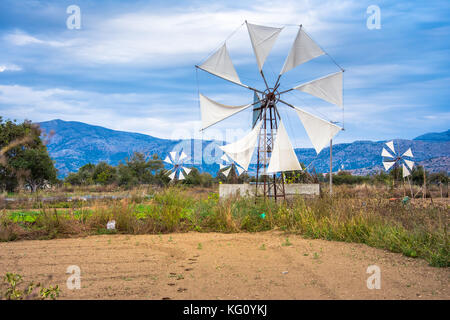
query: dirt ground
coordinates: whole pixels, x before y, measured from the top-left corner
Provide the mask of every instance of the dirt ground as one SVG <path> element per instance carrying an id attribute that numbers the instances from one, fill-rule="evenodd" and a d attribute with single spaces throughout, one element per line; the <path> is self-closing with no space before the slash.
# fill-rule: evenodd
<path id="1" fill-rule="evenodd" d="M 300 236 L 287 235 L 276 231 L 248 234 L 191 233 L 160 235 L 106 235 L 72 239 L 40 240 L 0 243 L 0 273 L 13 272 L 23 275 L 26 281 L 40 281 L 46 284 L 59 284 L 62 290 L 60 298 L 65 299 L 449 299 L 449 268 L 432 268 L 423 260 L 409 258 L 382 250 L 371 248 L 365 245 L 305 239 Z M 78 265 L 81 270 L 81 290 L 69 290 L 65 284 L 70 275 L 65 273 L 69 265 Z M 377 265 L 381 271 L 381 288 L 368 290 L 366 282 L 370 274 L 366 273 L 369 265 Z"/>

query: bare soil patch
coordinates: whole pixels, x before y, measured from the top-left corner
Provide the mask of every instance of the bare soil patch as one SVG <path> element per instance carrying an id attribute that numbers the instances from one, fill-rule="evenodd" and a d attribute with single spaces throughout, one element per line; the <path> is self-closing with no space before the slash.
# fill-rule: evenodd
<path id="1" fill-rule="evenodd" d="M 25 281 L 40 281 L 46 284 L 59 284 L 62 291 L 60 299 L 449 299 L 449 268 L 431 268 L 424 260 L 408 258 L 401 255 L 358 244 L 305 239 L 300 236 L 283 234 L 277 231 L 270 232 L 226 234 L 216 233 L 191 233 L 156 235 L 105 235 L 74 239 L 38 240 L 0 243 L 0 273 L 13 272 L 23 275 Z M 69 265 L 78 265 L 81 269 L 81 290 L 68 290 L 65 283 L 69 275 L 65 273 Z M 369 276 L 366 272 L 368 265 L 378 265 L 381 270 L 381 289 L 369 290 L 365 282 Z"/>

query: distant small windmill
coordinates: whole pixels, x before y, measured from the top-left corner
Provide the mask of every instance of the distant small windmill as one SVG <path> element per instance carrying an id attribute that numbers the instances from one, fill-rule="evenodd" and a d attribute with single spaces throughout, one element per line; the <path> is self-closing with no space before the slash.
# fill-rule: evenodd
<path id="1" fill-rule="evenodd" d="M 224 169 L 226 169 L 221 172 L 226 177 L 228 177 L 232 170 L 234 170 L 236 174 L 236 176 L 238 176 L 244 172 L 246 170 L 244 169 L 238 165 L 233 161 L 225 154 L 223 154 L 221 158 L 222 161 L 224 162 L 219 164 L 220 168 L 220 170 Z"/>
<path id="2" fill-rule="evenodd" d="M 169 176 L 168 176 L 172 181 L 177 180 L 184 180 L 186 175 L 188 175 L 192 169 L 184 166 L 184 162 L 188 160 L 188 156 L 182 151 L 179 155 L 175 151 L 171 151 L 166 157 L 163 161 L 171 165 L 172 165 L 172 167 L 168 172 Z"/>
<path id="3" fill-rule="evenodd" d="M 403 180 L 406 176 L 410 185 L 411 193 L 412 195 L 412 190 L 408 175 L 410 175 L 414 165 L 414 162 L 412 161 L 413 155 L 411 148 L 409 148 L 402 154 L 396 152 L 394 146 L 394 142 L 393 140 L 384 144 L 389 148 L 387 149 L 383 147 L 381 155 L 383 158 L 383 165 L 386 171 L 388 171 L 392 168 L 395 168 L 401 166 L 402 168 L 402 172 Z"/>

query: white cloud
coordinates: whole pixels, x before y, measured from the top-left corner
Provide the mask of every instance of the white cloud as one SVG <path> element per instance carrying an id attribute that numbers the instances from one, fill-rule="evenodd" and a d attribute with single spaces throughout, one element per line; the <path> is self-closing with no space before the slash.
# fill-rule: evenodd
<path id="1" fill-rule="evenodd" d="M 5 40 L 17 46 L 38 45 L 44 45 L 54 47 L 62 47 L 71 45 L 71 42 L 65 41 L 43 40 L 19 30 L 17 30 L 4 36 Z"/>
<path id="2" fill-rule="evenodd" d="M 252 2 L 244 9 L 229 8 L 224 5 L 206 5 L 199 8 L 168 8 L 156 11 L 152 6 L 141 8 L 135 11 L 110 16 L 97 11 L 95 19 L 90 17 L 81 31 L 62 31 L 58 34 L 53 34 L 51 39 L 47 37 L 31 35 L 19 30 L 6 35 L 5 39 L 16 46 L 38 45 L 49 46 L 60 49 L 65 61 L 69 55 L 80 61 L 103 64 L 136 64 L 152 66 L 188 64 L 194 63 L 203 58 L 221 43 L 234 30 L 246 20 L 253 23 L 278 26 L 282 23 L 296 25 L 302 23 L 309 31 L 325 33 L 335 26 L 334 17 L 345 12 L 349 13 L 356 6 L 350 1 L 339 1 L 339 5 L 334 5 L 335 1 L 324 1 L 316 2 L 313 7 L 308 1 L 262 1 Z M 230 42 L 235 55 L 251 47 L 247 32 L 243 26 Z M 289 37 L 280 37 L 278 41 L 286 50 L 293 40 L 293 34 L 286 31 Z M 84 16 L 90 14 L 82 10 Z M 236 56 L 236 62 L 241 61 Z M 341 22 L 342 26 L 348 22 Z"/>
<path id="3" fill-rule="evenodd" d="M 23 69 L 19 66 L 14 64 L 0 64 L 0 72 L 11 71 L 20 71 Z"/>
<path id="4" fill-rule="evenodd" d="M 80 121 L 113 129 L 126 131 L 137 132 L 163 138 L 171 138 L 176 130 L 187 130 L 194 135 L 193 128 L 198 125 L 199 113 L 179 113 L 180 109 L 187 110 L 183 104 L 179 106 L 169 100 L 168 96 L 161 94 L 136 94 L 102 93 L 76 90 L 69 90 L 56 88 L 48 89 L 43 89 L 14 85 L 0 85 L 0 112 L 4 118 L 15 118 L 21 120 L 25 118 L 38 122 L 59 118 L 65 120 Z"/>

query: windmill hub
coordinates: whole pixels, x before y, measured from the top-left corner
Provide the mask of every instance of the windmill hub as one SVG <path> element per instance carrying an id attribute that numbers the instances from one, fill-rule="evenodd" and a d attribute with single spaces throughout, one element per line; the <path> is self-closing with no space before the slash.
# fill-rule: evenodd
<path id="1" fill-rule="evenodd" d="M 268 101 L 270 103 L 274 104 L 279 101 L 280 95 L 280 94 L 276 89 L 272 88 L 269 88 L 264 91 L 263 98 L 262 100 Z"/>

